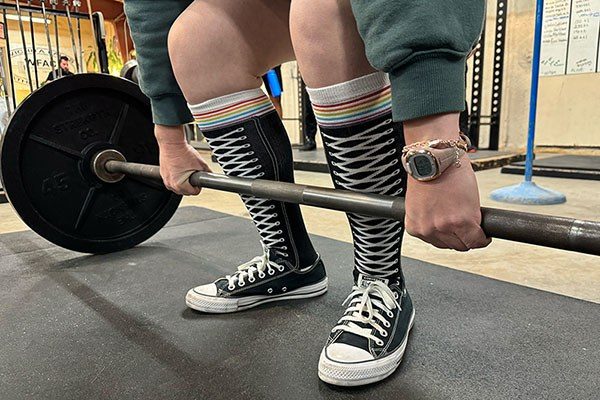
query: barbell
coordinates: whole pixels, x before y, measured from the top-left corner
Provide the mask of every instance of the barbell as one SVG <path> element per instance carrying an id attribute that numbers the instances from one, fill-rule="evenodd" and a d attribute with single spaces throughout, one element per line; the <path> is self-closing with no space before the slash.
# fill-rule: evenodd
<path id="1" fill-rule="evenodd" d="M 158 145 L 155 141 L 149 101 L 131 81 L 102 74 L 81 74 L 60 79 L 45 86 L 30 95 L 12 115 L 2 141 L 0 156 L 2 182 L 12 206 L 27 225 L 46 239 L 62 247 L 85 253 L 105 253 L 127 249 L 148 239 L 168 222 L 178 207 L 181 197 L 170 192 L 163 187 L 158 165 Z M 354 213 L 400 220 L 404 219 L 404 202 L 402 198 L 282 182 L 234 177 L 198 171 L 189 178 L 193 186 Z M 600 222 L 482 207 L 482 229 L 491 237 L 591 254 L 600 255 Z"/>

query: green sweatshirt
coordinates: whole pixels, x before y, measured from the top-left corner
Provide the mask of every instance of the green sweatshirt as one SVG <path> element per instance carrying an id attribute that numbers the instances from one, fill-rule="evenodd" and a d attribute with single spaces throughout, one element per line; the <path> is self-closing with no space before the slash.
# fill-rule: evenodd
<path id="1" fill-rule="evenodd" d="M 351 0 L 360 33 L 365 43 L 368 59 L 375 68 L 389 73 L 392 86 L 393 118 L 402 121 L 441 113 L 463 111 L 465 102 L 465 65 L 467 56 L 477 42 L 483 26 L 486 0 Z M 192 118 L 182 94 L 174 78 L 167 50 L 168 31 L 173 22 L 193 0 L 125 0 L 125 10 L 137 52 L 142 91 L 151 99 L 155 124 L 176 125 L 191 122 Z"/>

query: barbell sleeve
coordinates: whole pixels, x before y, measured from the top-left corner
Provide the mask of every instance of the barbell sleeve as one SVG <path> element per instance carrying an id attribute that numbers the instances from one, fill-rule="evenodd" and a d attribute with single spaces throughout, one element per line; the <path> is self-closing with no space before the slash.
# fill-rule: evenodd
<path id="1" fill-rule="evenodd" d="M 199 171 L 192 174 L 189 180 L 192 186 L 206 188 L 292 203 L 403 221 L 405 212 L 404 198 L 372 194 L 283 182 L 235 177 Z M 592 221 L 483 207 L 482 212 L 482 228 L 489 237 L 596 255 L 600 255 L 600 221 Z M 159 167 L 141 164 L 112 160 L 106 162 L 105 168 L 108 172 L 147 178 L 162 182 Z"/>

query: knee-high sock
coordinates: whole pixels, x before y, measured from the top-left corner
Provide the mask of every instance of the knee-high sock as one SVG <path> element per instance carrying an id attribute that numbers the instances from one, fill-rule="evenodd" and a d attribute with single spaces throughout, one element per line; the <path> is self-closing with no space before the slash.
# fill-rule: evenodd
<path id="1" fill-rule="evenodd" d="M 250 178 L 257 178 L 288 182 L 294 182 L 291 145 L 285 129 L 270 100 L 260 89 L 253 89 L 221 97 L 196 105 L 189 106 L 200 128 L 218 161 L 227 175 Z M 271 259 L 282 259 L 290 263 L 291 268 L 306 267 L 315 262 L 317 255 L 308 237 L 299 206 L 250 196 L 241 196 L 261 237 L 263 246 L 268 250 Z"/>
<path id="2" fill-rule="evenodd" d="M 351 81 L 327 87 L 308 89 L 317 120 L 320 126 L 325 150 L 331 174 L 335 187 L 361 192 L 398 196 L 403 196 L 406 188 L 406 175 L 400 161 L 401 152 L 404 142 L 401 124 L 392 122 L 391 107 L 391 93 L 387 75 L 383 73 L 374 73 Z M 402 279 L 400 259 L 400 252 L 403 229 L 403 222 L 354 214 L 347 214 L 354 240 L 355 271 L 374 277 Z"/>

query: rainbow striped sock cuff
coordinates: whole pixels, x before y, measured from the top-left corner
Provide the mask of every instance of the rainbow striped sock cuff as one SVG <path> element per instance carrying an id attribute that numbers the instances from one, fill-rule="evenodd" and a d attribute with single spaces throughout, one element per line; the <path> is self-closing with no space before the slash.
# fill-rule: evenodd
<path id="1" fill-rule="evenodd" d="M 273 104 L 268 97 L 262 90 L 258 88 L 244 91 L 224 96 L 195 105 L 187 104 L 201 130 L 213 130 L 240 123 L 254 117 L 260 116 L 274 110 Z"/>
<path id="2" fill-rule="evenodd" d="M 325 128 L 349 126 L 373 119 L 385 114 L 391 112 L 391 91 L 390 84 L 387 74 L 379 71 L 350 81 L 322 88 L 313 89 L 307 88 L 313 107 L 316 119 L 320 126 Z"/>

